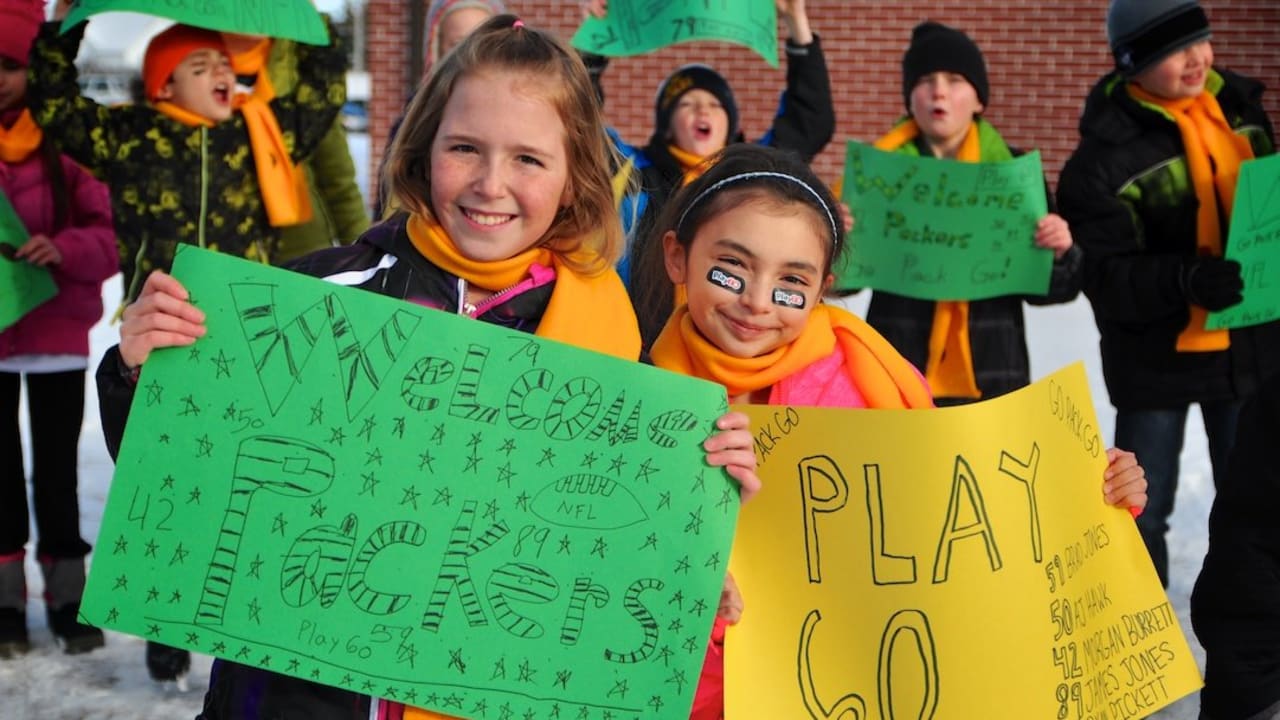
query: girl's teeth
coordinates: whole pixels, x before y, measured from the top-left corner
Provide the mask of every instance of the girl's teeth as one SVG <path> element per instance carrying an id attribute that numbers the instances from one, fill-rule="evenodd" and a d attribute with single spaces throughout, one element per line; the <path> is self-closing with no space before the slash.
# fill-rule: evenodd
<path id="1" fill-rule="evenodd" d="M 478 224 L 485 225 L 497 225 L 506 221 L 511 217 L 508 215 L 499 215 L 479 213 L 472 211 L 466 211 L 467 217 Z"/>

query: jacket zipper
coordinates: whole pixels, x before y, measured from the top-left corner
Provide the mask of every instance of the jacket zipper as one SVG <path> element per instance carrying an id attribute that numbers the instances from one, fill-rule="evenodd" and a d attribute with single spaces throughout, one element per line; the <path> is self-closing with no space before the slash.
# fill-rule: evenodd
<path id="1" fill-rule="evenodd" d="M 496 292 L 478 304 L 473 304 L 466 302 L 465 298 L 468 285 L 466 280 L 458 277 L 457 282 L 458 303 L 457 314 L 475 318 L 484 312 L 500 303 L 503 298 L 525 285 L 534 282 L 531 278 L 523 280 L 512 286 Z"/>

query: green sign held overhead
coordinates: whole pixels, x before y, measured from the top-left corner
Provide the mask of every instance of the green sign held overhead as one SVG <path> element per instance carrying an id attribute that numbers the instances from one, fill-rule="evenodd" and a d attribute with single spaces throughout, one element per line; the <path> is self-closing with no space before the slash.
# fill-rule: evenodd
<path id="1" fill-rule="evenodd" d="M 966 163 L 885 152 L 864 144 L 848 142 L 842 196 L 852 211 L 856 224 L 847 239 L 849 246 L 838 272 L 837 288 L 871 288 L 925 300 L 975 300 L 1011 294 L 1045 295 L 1048 291 L 1053 259 L 1051 251 L 1034 246 L 1035 225 L 1048 212 L 1039 153 L 1033 152 L 1008 161 L 995 163 Z"/>
<path id="2" fill-rule="evenodd" d="M 6 196 L 0 192 L 0 332 L 11 326 L 36 307 L 57 295 L 57 287 L 48 270 L 14 258 L 14 254 L 29 238 L 29 233 Z"/>
<path id="3" fill-rule="evenodd" d="M 778 67 L 777 12 L 774 0 L 615 0 L 610 0 L 606 18 L 588 17 L 570 41 L 574 47 L 592 53 L 614 57 L 637 55 L 682 42 L 701 40 L 722 41 L 746 46 L 760 55 L 773 67 Z"/>
<path id="4" fill-rule="evenodd" d="M 81 614 L 87 622 L 305 679 L 465 717 L 687 718 L 716 610 L 737 514 L 738 488 L 721 469 L 707 466 L 701 444 L 728 405 L 719 386 L 420 306 L 183 245 L 172 269 L 207 315 L 208 334 L 191 346 L 157 351 L 143 369 L 109 497 Z"/>
<path id="5" fill-rule="evenodd" d="M 1206 322 L 1207 329 L 1237 328 L 1260 324 L 1280 318 L 1280 204 L 1280 155 L 1272 155 L 1241 164 L 1224 257 L 1237 260 L 1241 265 L 1244 284 L 1244 302 L 1220 312 L 1209 313 Z"/>
<path id="6" fill-rule="evenodd" d="M 314 45 L 327 45 L 329 41 L 328 32 L 323 19 L 310 0 L 76 0 L 62 24 L 63 32 L 96 13 L 119 11 L 137 12 L 171 19 L 179 23 L 220 31 L 262 35 L 291 39 Z"/>

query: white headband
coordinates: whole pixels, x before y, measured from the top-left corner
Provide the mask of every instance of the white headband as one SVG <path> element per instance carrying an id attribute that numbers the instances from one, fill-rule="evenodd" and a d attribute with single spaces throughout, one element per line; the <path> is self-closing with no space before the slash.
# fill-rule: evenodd
<path id="1" fill-rule="evenodd" d="M 783 173 L 763 171 L 758 171 L 738 174 L 722 179 L 705 189 L 692 200 L 681 215 L 675 227 L 676 234 L 679 236 L 687 215 L 705 198 L 712 193 L 725 186 L 734 183 L 756 178 L 771 178 L 789 181 L 801 187 L 813 197 L 826 214 L 832 232 L 833 244 L 833 257 L 838 249 L 842 238 L 832 211 L 820 195 L 808 184 L 795 176 Z"/>

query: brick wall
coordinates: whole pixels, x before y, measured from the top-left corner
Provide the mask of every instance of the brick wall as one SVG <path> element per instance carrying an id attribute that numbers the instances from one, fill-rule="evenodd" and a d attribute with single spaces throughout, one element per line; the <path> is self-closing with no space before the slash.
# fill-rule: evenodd
<path id="1" fill-rule="evenodd" d="M 884 132 L 902 112 L 900 61 L 914 24 L 927 17 L 966 30 L 984 50 L 992 89 L 987 116 L 1016 147 L 1040 148 L 1051 182 L 1077 141 L 1076 125 L 1084 97 L 1093 82 L 1112 66 L 1103 28 L 1107 0 L 1052 2 L 1042 0 L 808 0 L 811 23 L 821 37 L 831 70 L 838 120 L 836 139 L 814 164 L 823 178 L 834 179 L 840 172 L 843 139 L 872 140 Z M 651 132 L 653 91 L 664 76 L 677 65 L 693 61 L 709 63 L 727 77 L 735 91 L 745 131 L 754 138 L 766 131 L 784 83 L 784 74 L 745 49 L 719 44 L 689 43 L 640 57 L 615 59 L 605 77 L 607 119 L 632 143 L 643 143 Z M 1213 27 L 1217 64 L 1257 78 L 1272 87 L 1265 100 L 1273 123 L 1280 122 L 1280 0 L 1203 0 Z M 369 66 L 373 76 L 372 129 L 373 165 L 376 169 L 389 125 L 404 103 L 408 64 L 409 11 L 404 0 L 368 0 Z M 577 3 L 570 0 L 507 0 L 531 24 L 569 36 L 580 21 Z"/>

